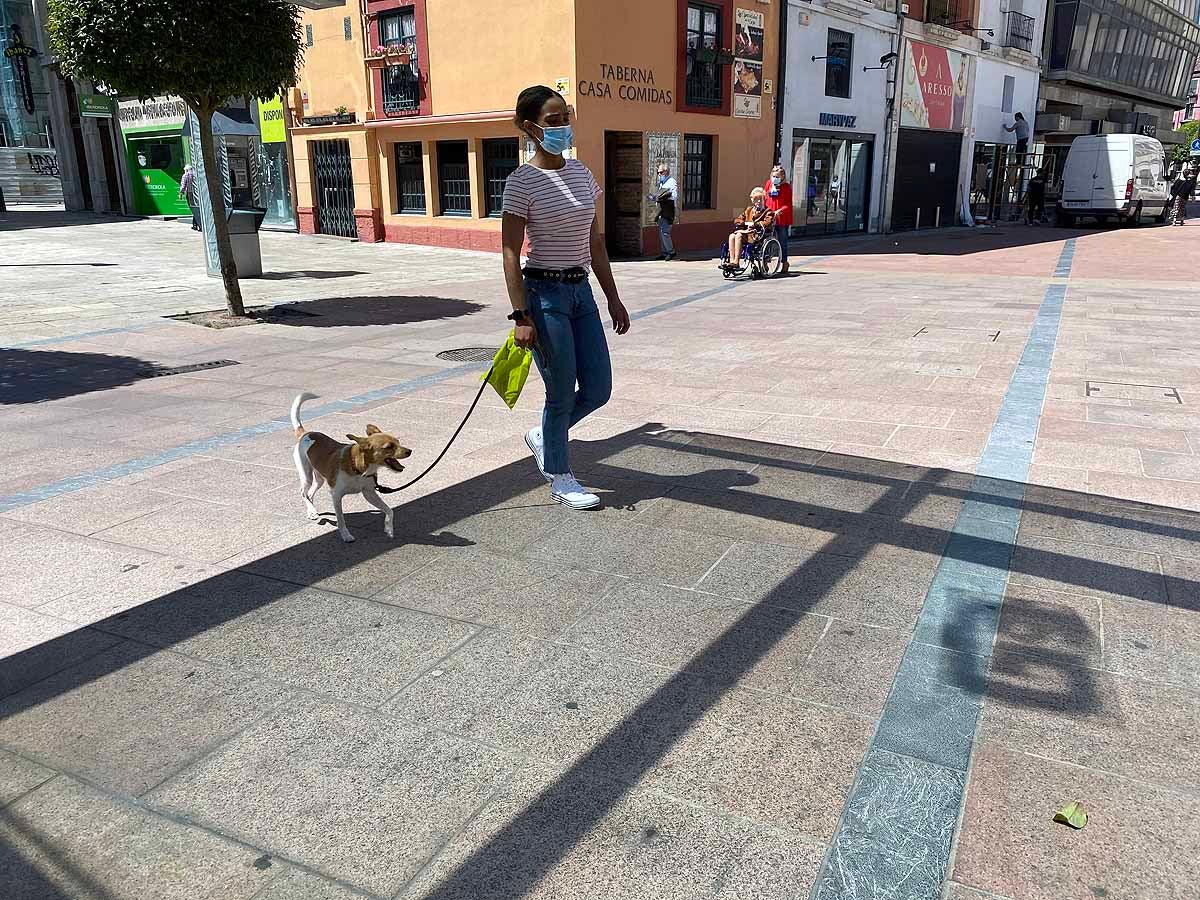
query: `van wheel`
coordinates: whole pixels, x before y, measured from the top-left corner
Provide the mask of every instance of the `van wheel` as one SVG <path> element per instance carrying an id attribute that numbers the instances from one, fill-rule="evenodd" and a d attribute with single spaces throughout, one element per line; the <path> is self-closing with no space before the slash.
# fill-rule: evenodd
<path id="1" fill-rule="evenodd" d="M 1135 227 L 1139 226 L 1141 221 L 1143 210 L 1142 202 L 1139 201 L 1133 212 L 1122 220 L 1121 217 L 1118 217 L 1119 222 L 1127 227 Z"/>

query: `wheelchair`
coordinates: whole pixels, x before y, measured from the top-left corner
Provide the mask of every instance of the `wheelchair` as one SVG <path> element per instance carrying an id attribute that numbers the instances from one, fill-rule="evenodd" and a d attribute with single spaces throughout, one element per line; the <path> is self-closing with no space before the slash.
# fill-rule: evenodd
<path id="1" fill-rule="evenodd" d="M 770 278 L 781 271 L 783 261 L 781 243 L 771 231 L 752 241 L 748 240 L 743 244 L 741 257 L 734 266 L 730 264 L 728 242 L 722 245 L 720 268 L 725 279 L 733 279 L 749 272 L 751 280 Z"/>

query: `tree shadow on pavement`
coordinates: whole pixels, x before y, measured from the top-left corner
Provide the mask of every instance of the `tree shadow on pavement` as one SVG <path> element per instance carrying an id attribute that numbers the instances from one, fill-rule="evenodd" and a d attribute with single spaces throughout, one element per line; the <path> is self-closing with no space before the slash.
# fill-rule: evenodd
<path id="1" fill-rule="evenodd" d="M 313 586 L 357 571 L 371 582 L 364 596 L 377 597 L 407 579 L 412 541 L 473 541 L 501 563 L 514 558 L 560 570 L 565 561 L 545 555 L 544 541 L 568 539 L 579 556 L 565 565 L 654 582 L 628 561 L 655 562 L 655 528 L 693 544 L 714 536 L 771 549 L 765 568 L 733 569 L 737 593 L 723 596 L 737 614 L 658 686 L 502 823 L 457 846 L 426 900 L 515 900 L 525 896 L 663 762 L 665 757 L 814 610 L 830 616 L 829 602 L 854 609 L 877 602 L 880 583 L 855 583 L 855 571 L 877 549 L 914 555 L 891 558 L 896 579 L 917 556 L 985 571 L 999 560 L 1014 575 L 1088 593 L 1097 585 L 1150 584 L 1130 599 L 1165 604 L 1190 589 L 1111 558 L 1080 558 L 1061 546 L 1017 538 L 1018 553 L 1004 540 L 982 537 L 954 543 L 949 536 L 964 502 L 1061 517 L 1065 528 L 1122 529 L 1129 535 L 1186 546 L 1200 541 L 1200 520 L 1047 489 L 1027 498 L 1023 485 L 818 451 L 647 425 L 612 438 L 579 445 L 579 469 L 597 483 L 618 485 L 610 510 L 587 517 L 554 508 L 530 509 L 526 498 L 546 490 L 525 459 L 398 506 L 396 542 L 377 536 L 378 518 L 355 527 L 359 541 L 342 553 L 330 531 L 0 660 L 0 722 L 39 708 L 52 717 L 57 700 L 130 665 L 130 657 L 150 657 Z M 1058 709 L 1070 702 L 1070 715 L 1085 719 L 1121 717 L 1117 700 L 1094 689 L 1094 671 L 1043 647 L 1079 635 L 1080 621 L 1068 615 L 1042 617 L 1036 641 L 1007 626 L 1005 652 L 1019 657 L 1030 652 L 1062 670 L 1071 697 L 1007 664 L 994 673 L 990 647 L 979 654 L 945 650 L 979 622 L 964 620 L 946 635 L 921 638 L 945 660 L 928 678 L 982 703 L 985 695 L 1011 705 Z M 500 568 L 484 587 L 519 595 L 530 585 Z M 427 852 L 396 844 L 411 872 L 429 861 Z M 464 822 L 438 822 L 439 840 L 452 845 Z M 919 609 L 933 570 L 908 599 Z M 128 641 L 124 653 L 105 653 L 120 638 Z M 153 709 L 142 727 L 153 730 Z"/>
<path id="2" fill-rule="evenodd" d="M 98 353 L 86 353 L 50 350 L 0 348 L 0 406 L 44 402 L 118 387 L 164 373 L 163 366 L 137 358 Z"/>
<path id="3" fill-rule="evenodd" d="M 271 323 L 299 327 L 329 327 L 409 324 L 458 318 L 484 310 L 484 305 L 476 302 L 447 297 L 394 295 L 383 296 L 334 297 L 314 300 L 303 300 L 276 306 L 266 314 Z"/>

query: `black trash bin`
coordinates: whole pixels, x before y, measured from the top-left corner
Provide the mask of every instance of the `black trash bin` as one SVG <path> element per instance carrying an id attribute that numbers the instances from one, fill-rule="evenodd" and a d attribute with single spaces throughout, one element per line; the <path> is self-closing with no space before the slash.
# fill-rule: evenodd
<path id="1" fill-rule="evenodd" d="M 266 212 L 265 208 L 249 207 L 226 208 L 226 216 L 229 227 L 230 239 L 239 277 L 258 277 L 263 275 L 259 231 Z"/>

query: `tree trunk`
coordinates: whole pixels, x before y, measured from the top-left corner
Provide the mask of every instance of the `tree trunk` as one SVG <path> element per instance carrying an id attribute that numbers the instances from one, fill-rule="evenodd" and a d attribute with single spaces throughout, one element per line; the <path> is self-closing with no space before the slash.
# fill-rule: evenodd
<path id="1" fill-rule="evenodd" d="M 197 109 L 206 184 L 210 199 L 220 268 L 225 290 L 228 309 L 231 315 L 240 317 L 245 315 L 235 261 L 233 255 L 225 209 L 223 184 L 216 159 L 212 122 L 213 114 L 211 110 Z"/>

